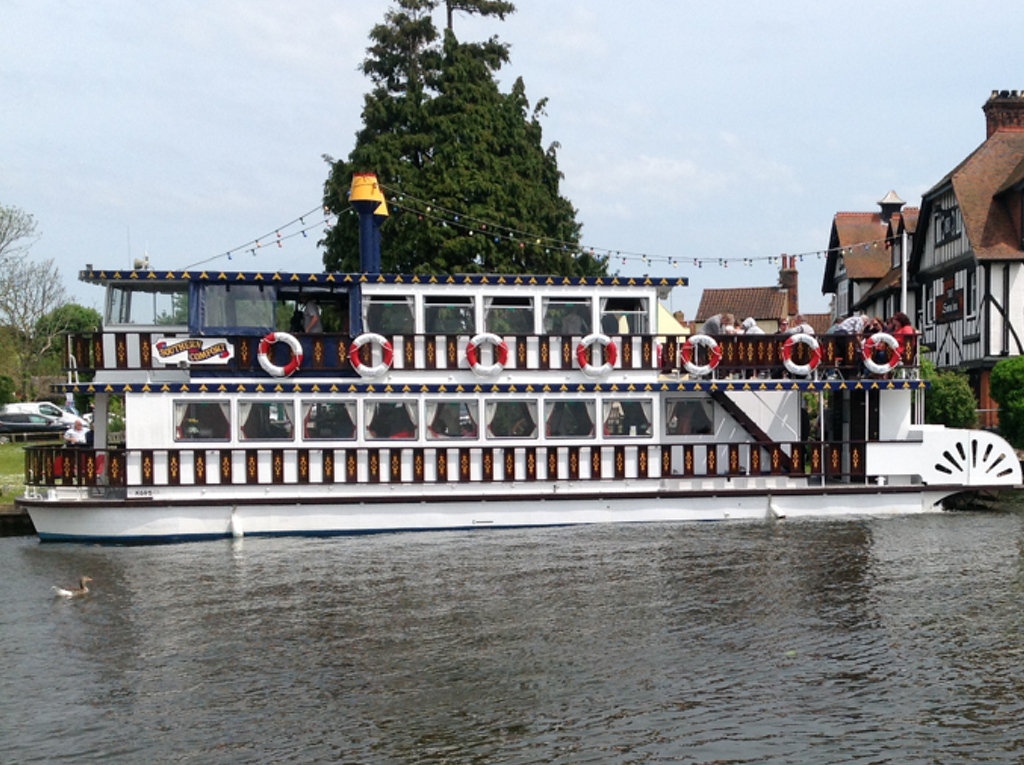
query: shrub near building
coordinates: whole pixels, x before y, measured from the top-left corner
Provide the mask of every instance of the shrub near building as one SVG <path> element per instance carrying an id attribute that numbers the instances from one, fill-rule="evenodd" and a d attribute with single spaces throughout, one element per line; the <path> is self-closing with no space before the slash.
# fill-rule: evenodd
<path id="1" fill-rule="evenodd" d="M 999 404 L 999 431 L 1016 448 L 1024 448 L 1024 356 L 1016 356 L 999 361 L 993 368 L 990 379 L 990 390 L 992 398 Z"/>
<path id="2" fill-rule="evenodd" d="M 937 371 L 933 363 L 926 359 L 922 359 L 922 377 L 930 382 L 930 388 L 925 399 L 925 418 L 928 423 L 941 424 L 955 428 L 973 428 L 977 422 L 977 403 L 966 375 L 958 371 Z"/>

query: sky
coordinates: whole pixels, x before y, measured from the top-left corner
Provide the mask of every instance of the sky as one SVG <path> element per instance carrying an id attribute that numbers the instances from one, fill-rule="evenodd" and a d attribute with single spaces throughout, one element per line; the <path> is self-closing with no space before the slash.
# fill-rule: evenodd
<path id="1" fill-rule="evenodd" d="M 689 287 L 673 291 L 668 306 L 692 319 L 705 288 L 775 285 L 780 253 L 798 254 L 801 310 L 824 313 L 830 304 L 820 289 L 832 218 L 839 211 L 872 211 L 890 189 L 915 207 L 923 194 L 986 139 L 982 106 L 993 90 L 1024 89 L 1024 4 L 1017 0 L 900 0 L 720 0 L 713 2 L 654 0 L 518 0 L 516 13 L 503 22 L 456 17 L 455 32 L 464 41 L 497 36 L 511 47 L 511 62 L 497 75 L 505 92 L 521 76 L 531 103 L 548 98 L 542 123 L 545 145 L 557 142 L 563 193 L 577 208 L 585 246 L 613 253 L 612 270 L 625 276 L 689 277 Z M 393 5 L 387 0 L 178 0 L 156 3 L 120 0 L 0 0 L 0 94 L 0 205 L 17 207 L 35 216 L 40 236 L 29 251 L 33 260 L 55 259 L 72 300 L 100 309 L 102 292 L 76 280 L 83 267 L 123 268 L 145 255 L 157 269 L 180 269 L 198 262 L 229 270 L 320 271 L 317 227 L 301 238 L 296 221 L 317 222 L 327 168 L 323 156 L 346 157 L 353 147 L 369 82 L 359 71 L 371 29 Z"/>

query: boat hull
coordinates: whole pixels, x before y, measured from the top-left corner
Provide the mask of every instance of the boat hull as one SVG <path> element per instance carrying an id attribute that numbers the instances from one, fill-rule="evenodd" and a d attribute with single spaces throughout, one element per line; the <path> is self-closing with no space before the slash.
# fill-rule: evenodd
<path id="1" fill-rule="evenodd" d="M 963 487 L 815 486 L 730 488 L 717 486 L 702 490 L 633 487 L 600 493 L 587 486 L 585 493 L 566 483 L 547 493 L 495 492 L 489 495 L 445 494 L 402 496 L 260 498 L 162 498 L 158 500 L 51 499 L 23 498 L 18 503 L 27 509 L 41 541 L 79 541 L 136 544 L 251 536 L 312 536 L 410 531 L 555 526 L 602 523 L 734 521 L 805 517 L 837 517 L 910 514 L 941 510 L 941 501 Z"/>

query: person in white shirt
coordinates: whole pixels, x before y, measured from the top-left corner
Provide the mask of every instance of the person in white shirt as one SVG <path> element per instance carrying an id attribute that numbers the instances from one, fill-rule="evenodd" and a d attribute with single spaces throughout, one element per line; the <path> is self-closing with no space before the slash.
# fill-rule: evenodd
<path id="1" fill-rule="evenodd" d="M 76 420 L 72 426 L 68 428 L 64 435 L 64 439 L 67 445 L 72 446 L 83 446 L 87 443 L 86 432 L 82 420 Z"/>
<path id="2" fill-rule="evenodd" d="M 751 335 L 765 334 L 763 330 L 758 325 L 756 321 L 753 317 L 747 317 L 742 324 L 744 334 Z"/>
<path id="3" fill-rule="evenodd" d="M 815 334 L 814 330 L 802 314 L 796 314 L 792 322 L 783 334 L 794 334 L 801 333 L 811 335 Z"/>

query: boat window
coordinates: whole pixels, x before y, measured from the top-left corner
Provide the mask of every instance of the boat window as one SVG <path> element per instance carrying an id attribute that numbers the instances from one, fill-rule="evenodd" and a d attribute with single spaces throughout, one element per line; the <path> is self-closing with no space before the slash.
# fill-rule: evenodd
<path id="1" fill-rule="evenodd" d="M 394 402 L 382 402 L 368 401 L 365 405 L 365 417 L 367 437 L 373 439 L 416 439 L 418 434 L 418 402 L 414 401 Z"/>
<path id="2" fill-rule="evenodd" d="M 572 400 L 574 401 L 549 401 L 545 407 L 547 414 L 545 425 L 546 435 L 552 438 L 581 437 L 592 437 L 594 433 L 594 401 Z"/>
<path id="3" fill-rule="evenodd" d="M 532 438 L 537 436 L 537 402 L 530 400 L 521 401 L 489 401 L 486 405 L 486 414 L 488 433 L 495 437 Z"/>
<path id="4" fill-rule="evenodd" d="M 709 399 L 669 399 L 666 403 L 666 434 L 671 435 L 712 435 L 714 431 L 714 403 Z"/>
<path id="5" fill-rule="evenodd" d="M 187 284 L 164 284 L 144 285 L 135 284 L 123 286 L 113 284 L 108 287 L 105 324 L 109 326 L 114 325 L 188 326 L 188 297 Z"/>
<path id="6" fill-rule="evenodd" d="M 327 439 L 336 440 L 354 440 L 356 435 L 356 402 L 325 401 L 303 401 L 301 405 L 303 429 L 303 438 L 311 440 Z"/>
<path id="7" fill-rule="evenodd" d="M 238 405 L 239 441 L 262 440 L 292 440 L 294 433 L 294 404 L 290 402 L 262 402 L 240 401 Z"/>
<path id="8" fill-rule="evenodd" d="M 454 296 L 436 297 L 426 296 L 424 300 L 424 325 L 426 333 L 443 334 L 475 334 L 474 302 L 472 296 Z"/>
<path id="9" fill-rule="evenodd" d="M 364 325 L 367 331 L 386 335 L 409 334 L 414 333 L 413 300 L 412 296 L 396 296 L 368 295 L 363 298 L 364 318 Z"/>
<path id="10" fill-rule="evenodd" d="M 485 299 L 485 323 L 486 331 L 502 335 L 516 334 L 521 335 L 534 334 L 534 315 L 533 300 L 528 297 L 490 297 Z"/>
<path id="11" fill-rule="evenodd" d="M 618 297 L 601 299 L 601 332 L 607 335 L 620 334 L 648 334 L 650 330 L 649 326 L 648 299 L 641 297 Z"/>
<path id="12" fill-rule="evenodd" d="M 260 284 L 203 284 L 201 288 L 200 311 L 200 324 L 203 329 L 209 331 L 230 331 L 237 334 L 262 334 L 276 329 L 276 296 L 273 288 Z"/>
<path id="13" fill-rule="evenodd" d="M 228 441 L 230 437 L 230 408 L 228 402 L 174 402 L 175 441 Z"/>
<path id="14" fill-rule="evenodd" d="M 590 333 L 592 325 L 591 316 L 591 302 L 589 298 L 569 298 L 551 297 L 543 299 L 544 331 L 549 334 L 572 335 L 585 335 Z"/>
<path id="15" fill-rule="evenodd" d="M 478 418 L 476 402 L 427 401 L 425 410 L 428 440 L 467 439 L 475 439 L 478 435 Z"/>
<path id="16" fill-rule="evenodd" d="M 653 409 L 651 401 L 647 399 L 638 401 L 633 400 L 606 399 L 602 406 L 603 431 L 605 436 L 622 437 L 647 437 L 653 435 L 651 426 Z"/>

